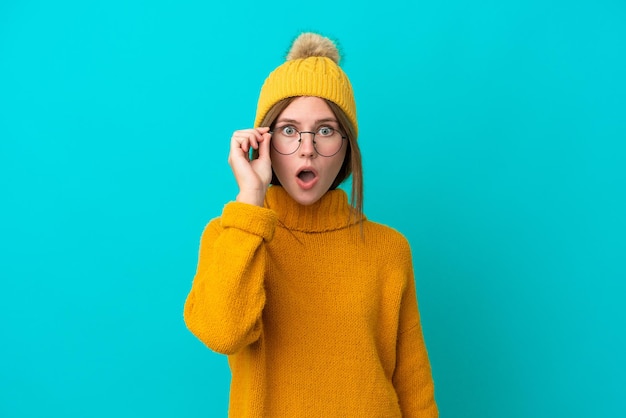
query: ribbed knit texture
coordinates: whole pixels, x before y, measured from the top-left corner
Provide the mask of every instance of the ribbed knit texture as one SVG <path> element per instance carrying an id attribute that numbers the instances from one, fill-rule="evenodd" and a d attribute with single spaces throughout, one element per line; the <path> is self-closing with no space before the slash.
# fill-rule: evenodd
<path id="1" fill-rule="evenodd" d="M 280 186 L 272 186 L 267 192 L 265 208 L 234 202 L 226 204 L 221 217 L 208 223 L 202 236 L 197 272 L 185 305 L 184 317 L 188 328 L 213 351 L 227 354 L 232 375 L 229 417 L 438 417 L 432 376 L 419 318 L 410 249 L 406 239 L 393 229 L 364 219 L 363 232 L 351 213 L 346 194 L 341 190 L 329 191 L 321 200 L 310 206 L 299 206 Z"/>
<path id="2" fill-rule="evenodd" d="M 356 134 L 358 133 L 355 101 L 351 84 L 347 76 L 335 62 L 325 57 L 307 57 L 309 58 L 291 60 L 287 61 L 273 71 L 266 79 L 260 93 L 254 126 L 259 127 L 264 117 L 274 104 L 285 98 L 299 96 L 314 96 L 327 99 L 335 103 L 341 108 L 352 123 Z"/>

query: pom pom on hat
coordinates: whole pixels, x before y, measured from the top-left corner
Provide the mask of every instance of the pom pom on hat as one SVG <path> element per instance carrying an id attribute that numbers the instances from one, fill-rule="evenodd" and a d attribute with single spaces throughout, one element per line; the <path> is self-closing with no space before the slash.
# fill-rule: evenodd
<path id="1" fill-rule="evenodd" d="M 304 59 L 310 57 L 325 57 L 329 58 L 337 64 L 340 62 L 340 55 L 337 47 L 330 39 L 315 33 L 303 33 L 295 39 L 286 57 L 287 61 L 298 59 Z"/>
<path id="2" fill-rule="evenodd" d="M 327 38 L 315 33 L 302 33 L 294 41 L 286 57 L 287 61 L 272 71 L 263 84 L 259 98 L 254 126 L 258 127 L 267 113 L 277 102 L 288 97 L 305 96 L 316 96 L 332 101 L 341 108 L 353 125 L 355 135 L 358 130 L 356 114 L 356 107 L 351 84 L 347 76 L 339 66 L 340 56 L 338 49 L 334 42 Z"/>

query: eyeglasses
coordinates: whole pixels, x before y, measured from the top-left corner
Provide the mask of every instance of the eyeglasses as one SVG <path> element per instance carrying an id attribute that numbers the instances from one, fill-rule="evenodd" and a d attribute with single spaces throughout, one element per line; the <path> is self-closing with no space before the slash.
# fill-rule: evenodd
<path id="1" fill-rule="evenodd" d="M 299 148 L 302 142 L 302 134 L 306 133 L 311 134 L 314 148 L 319 155 L 325 157 L 332 157 L 340 151 L 343 145 L 343 140 L 348 138 L 334 128 L 327 126 L 322 126 L 318 128 L 316 132 L 310 131 L 298 131 L 293 125 L 285 125 L 277 127 L 269 132 L 272 136 L 271 144 L 275 151 L 283 155 L 290 155 L 295 153 Z"/>

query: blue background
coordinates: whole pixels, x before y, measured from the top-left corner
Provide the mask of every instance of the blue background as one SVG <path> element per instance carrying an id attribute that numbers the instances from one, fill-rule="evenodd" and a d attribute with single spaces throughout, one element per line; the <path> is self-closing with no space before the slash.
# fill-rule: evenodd
<path id="1" fill-rule="evenodd" d="M 626 158 L 626 5 L 621 1 L 387 1 L 372 6 L 347 1 L 287 2 L 119 1 L 2 1 L 0 7 L 0 417 L 197 417 L 226 416 L 229 374 L 225 358 L 209 351 L 185 329 L 181 310 L 194 273 L 201 230 L 238 190 L 226 162 L 231 131 L 252 125 L 258 92 L 266 75 L 282 61 L 292 39 L 302 30 L 316 30 L 339 40 L 356 94 L 365 172 L 365 214 L 402 231 L 412 244 L 421 311 L 442 417 L 573 417 L 626 416 L 625 352 Z"/>

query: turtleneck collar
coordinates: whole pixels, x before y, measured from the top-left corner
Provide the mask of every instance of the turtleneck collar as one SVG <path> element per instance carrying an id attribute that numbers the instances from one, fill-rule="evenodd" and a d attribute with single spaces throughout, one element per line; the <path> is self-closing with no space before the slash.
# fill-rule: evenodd
<path id="1" fill-rule="evenodd" d="M 351 216 L 352 207 L 348 204 L 347 194 L 341 189 L 330 190 L 326 193 L 316 202 L 310 205 L 302 205 L 292 199 L 282 186 L 270 186 L 265 196 L 265 207 L 276 212 L 281 225 L 288 229 L 305 232 L 325 232 L 345 228 L 358 222 L 355 216 Z"/>

